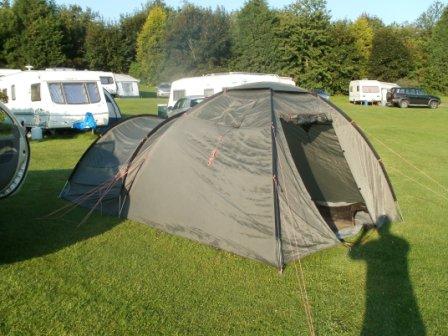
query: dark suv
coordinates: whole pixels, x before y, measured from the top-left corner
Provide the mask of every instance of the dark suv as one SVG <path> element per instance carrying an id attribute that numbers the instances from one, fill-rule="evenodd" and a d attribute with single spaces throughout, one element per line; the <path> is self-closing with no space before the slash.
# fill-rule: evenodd
<path id="1" fill-rule="evenodd" d="M 429 95 L 419 88 L 405 87 L 397 87 L 391 89 L 387 94 L 387 101 L 390 105 L 394 106 L 398 106 L 402 108 L 406 108 L 410 106 L 426 106 L 434 109 L 438 107 L 441 101 L 439 97 Z"/>

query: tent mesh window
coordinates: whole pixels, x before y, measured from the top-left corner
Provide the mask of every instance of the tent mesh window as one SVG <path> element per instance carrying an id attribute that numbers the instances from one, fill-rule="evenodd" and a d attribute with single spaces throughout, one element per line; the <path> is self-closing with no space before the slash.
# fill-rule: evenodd
<path id="1" fill-rule="evenodd" d="M 20 136 L 17 127 L 6 113 L 0 107 L 0 148 L 2 149 L 0 152 L 0 191 L 6 188 L 13 178 L 16 173 L 16 169 L 19 162 L 20 140 Z"/>
<path id="2" fill-rule="evenodd" d="M 280 119 L 291 154 L 297 169 L 311 197 L 321 214 L 333 231 L 337 232 L 341 230 L 354 228 L 356 224 L 355 217 L 358 212 L 367 214 L 367 208 L 348 165 L 331 121 L 327 120 L 312 119 L 299 122 Z"/>

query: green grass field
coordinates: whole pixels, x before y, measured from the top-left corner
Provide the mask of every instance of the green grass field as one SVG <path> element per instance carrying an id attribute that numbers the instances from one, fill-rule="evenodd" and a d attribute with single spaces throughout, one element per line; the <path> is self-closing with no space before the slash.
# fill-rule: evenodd
<path id="1" fill-rule="evenodd" d="M 84 225 L 78 225 L 87 212 L 79 208 L 61 218 L 44 218 L 50 213 L 68 203 L 58 199 L 58 195 L 73 167 L 94 138 L 91 133 L 75 135 L 66 134 L 31 143 L 32 159 L 27 180 L 19 194 L 0 202 L 0 335 L 306 335 L 308 331 L 294 267 L 288 267 L 282 276 L 272 267 L 158 231 L 142 224 L 94 214 Z M 317 335 L 448 335 L 448 241 L 448 201 L 442 197 L 448 197 L 448 106 L 436 110 L 354 106 L 349 104 L 346 97 L 334 97 L 334 102 L 345 110 L 370 136 L 389 172 L 406 221 L 393 224 L 390 233 L 380 236 L 375 232 L 361 245 L 350 251 L 343 245 L 305 257 L 302 261 Z M 144 99 L 118 100 L 126 116 L 156 111 L 157 99 L 147 91 Z M 442 186 L 422 175 L 390 150 L 394 150 L 415 166 L 439 182 Z"/>

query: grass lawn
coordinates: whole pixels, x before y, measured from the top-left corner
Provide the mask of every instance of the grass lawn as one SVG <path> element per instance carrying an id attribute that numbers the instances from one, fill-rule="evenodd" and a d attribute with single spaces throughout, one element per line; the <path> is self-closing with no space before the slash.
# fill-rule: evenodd
<path id="1" fill-rule="evenodd" d="M 288 267 L 281 277 L 272 267 L 164 233 L 138 223 L 94 214 L 83 226 L 78 225 L 87 212 L 81 208 L 61 218 L 43 218 L 66 203 L 57 198 L 71 170 L 95 136 L 88 133 L 49 138 L 31 144 L 32 159 L 27 179 L 19 194 L 0 203 L 0 335 L 250 335 L 307 335 L 307 323 L 299 294 L 294 267 Z M 334 97 L 334 102 L 345 110 L 368 133 L 387 167 L 400 202 L 405 221 L 393 224 L 390 233 L 380 236 L 374 232 L 364 244 L 350 251 L 342 245 L 302 259 L 317 335 L 448 335 L 448 241 L 448 202 L 443 196 L 448 197 L 448 105 L 435 110 L 415 108 L 411 109 L 354 106 L 349 104 L 346 97 Z M 144 92 L 145 99 L 120 99 L 119 104 L 126 116 L 144 113 L 155 113 L 158 101 L 149 90 Z M 443 185 L 439 185 L 425 177 L 386 148 L 383 143 Z"/>

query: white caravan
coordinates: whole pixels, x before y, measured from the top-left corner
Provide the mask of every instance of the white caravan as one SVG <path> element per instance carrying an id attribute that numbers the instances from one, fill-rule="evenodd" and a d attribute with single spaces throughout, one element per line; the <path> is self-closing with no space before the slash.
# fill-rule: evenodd
<path id="1" fill-rule="evenodd" d="M 48 69 L 43 71 L 25 71 L 0 77 L 0 88 L 8 97 L 8 102 L 5 104 L 15 116 L 20 123 L 27 127 L 39 126 L 45 129 L 71 128 L 75 122 L 84 120 L 86 113 L 91 112 L 98 126 L 107 125 L 109 117 L 108 106 L 97 74 L 87 71 L 67 70 L 63 71 Z"/>
<path id="2" fill-rule="evenodd" d="M 19 69 L 0 69 L 0 77 L 16 73 L 21 72 L 21 70 Z"/>
<path id="3" fill-rule="evenodd" d="M 273 74 L 262 74 L 238 72 L 211 74 L 198 77 L 183 78 L 175 81 L 171 84 L 171 89 L 168 103 L 168 107 L 173 107 L 180 98 L 193 96 L 202 97 L 208 97 L 220 92 L 225 88 L 234 87 L 248 83 L 263 82 L 275 82 L 293 85 L 296 83 L 289 77 L 283 77 Z"/>
<path id="4" fill-rule="evenodd" d="M 117 93 L 117 85 L 114 77 L 115 77 L 113 73 L 112 72 L 92 71 L 92 73 L 94 73 L 98 76 L 101 83 L 102 87 L 106 90 L 112 95 L 116 95 Z"/>
<path id="5" fill-rule="evenodd" d="M 398 85 L 394 83 L 381 82 L 376 80 L 371 80 L 366 79 L 362 80 L 355 80 L 350 82 L 349 87 L 349 101 L 352 103 L 361 103 L 365 102 L 374 104 L 377 103 L 381 103 L 385 104 L 387 100 L 387 93 L 390 89 L 394 87 L 398 87 Z"/>
<path id="6" fill-rule="evenodd" d="M 132 76 L 124 74 L 115 74 L 115 79 L 117 87 L 117 91 L 116 95 L 119 97 L 138 97 L 140 96 L 139 87 L 138 85 L 140 81 L 137 79 L 132 77 Z"/>

